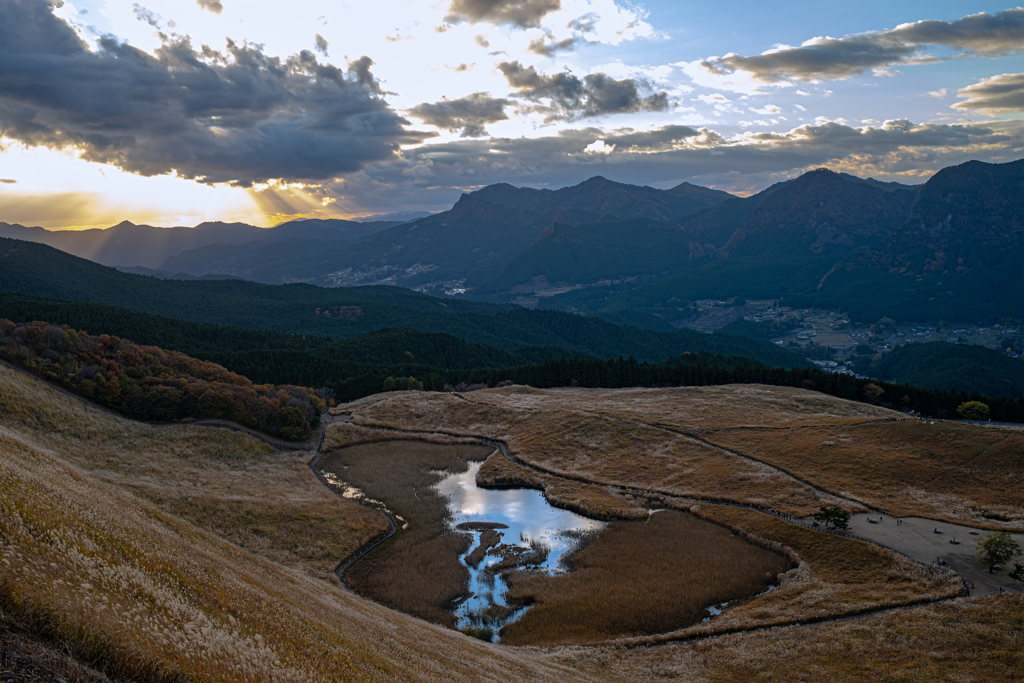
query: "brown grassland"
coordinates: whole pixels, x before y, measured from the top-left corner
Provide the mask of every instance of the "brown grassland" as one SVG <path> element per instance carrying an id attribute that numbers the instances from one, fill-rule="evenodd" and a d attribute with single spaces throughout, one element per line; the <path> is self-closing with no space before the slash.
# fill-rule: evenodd
<path id="1" fill-rule="evenodd" d="M 306 466 L 313 453 L 277 452 L 247 435 L 201 426 L 150 426 L 115 417 L 6 368 L 0 368 L 0 614 L 13 635 L 1 642 L 45 661 L 57 650 L 116 679 L 144 681 L 601 681 L 900 680 L 1011 681 L 1024 669 L 1024 600 L 1018 595 L 956 600 L 832 623 L 786 627 L 646 646 L 662 636 L 641 636 L 612 646 L 504 647 L 490 645 L 382 606 L 341 588 L 331 574 L 338 561 L 387 528 L 381 515 L 331 493 L 311 476 Z M 631 486 L 667 476 L 672 492 L 693 489 L 720 498 L 716 485 L 738 477 L 731 494 L 798 512 L 826 499 L 785 473 L 685 438 L 655 440 L 658 424 L 680 430 L 781 425 L 837 428 L 888 415 L 882 410 L 788 389 L 724 387 L 678 391 L 539 392 L 514 388 L 470 393 L 473 403 L 449 395 L 398 393 L 347 406 L 356 422 L 502 438 L 525 461 L 579 476 L 621 476 Z M 956 582 L 869 544 L 812 531 L 751 510 L 702 504 L 693 512 L 798 558 L 799 567 L 786 573 L 779 588 L 726 610 L 721 616 L 668 634 L 679 639 L 802 617 L 826 616 L 950 594 Z M 597 486 L 573 483 L 564 489 L 565 500 L 633 509 L 646 504 Z M 339 438 L 366 437 L 370 430 L 339 428 Z M 543 488 L 565 481 L 548 474 L 534 482 Z M 922 483 L 926 494 L 943 493 Z"/>
<path id="2" fill-rule="evenodd" d="M 676 510 L 654 513 L 647 521 L 615 522 L 570 559 L 571 572 L 554 576 L 531 572 L 511 572 L 507 577 L 509 603 L 532 604 L 532 608 L 520 619 L 502 628 L 502 642 L 510 645 L 583 643 L 676 631 L 708 617 L 705 607 L 762 592 L 781 574 L 796 564 L 782 554 L 749 543 L 723 527 Z"/>
<path id="3" fill-rule="evenodd" d="M 873 505 L 892 515 L 913 514 L 993 528 L 1024 527 L 1024 432 L 952 423 L 927 424 L 917 420 L 887 421 L 900 414 L 877 407 L 792 388 L 742 385 L 643 390 L 538 389 L 511 387 L 436 398 L 406 391 L 351 408 L 354 422 L 417 430 L 440 423 L 450 432 L 505 440 L 512 454 L 533 466 L 599 483 L 613 483 L 697 498 L 716 498 L 760 505 L 803 517 L 824 504 Z"/>
<path id="4" fill-rule="evenodd" d="M 417 430 L 429 429 L 430 425 L 444 425 L 446 432 L 495 438 L 507 443 L 512 454 L 528 463 L 558 474 L 582 477 L 595 483 L 624 485 L 679 495 L 723 499 L 771 507 L 793 514 L 806 515 L 824 505 L 840 502 L 769 466 L 731 454 L 683 435 L 640 421 L 637 416 L 618 414 L 618 407 L 605 414 L 602 401 L 609 392 L 584 390 L 568 391 L 545 391 L 519 387 L 474 392 L 463 398 L 452 394 L 430 395 L 419 392 L 401 392 L 365 405 L 348 406 L 354 423 Z M 693 392 L 687 390 L 674 398 L 681 406 Z M 673 400 L 667 390 L 656 390 L 665 404 Z"/>
<path id="5" fill-rule="evenodd" d="M 729 528 L 751 542 L 789 557 L 796 567 L 782 575 L 780 585 L 766 594 L 740 603 L 708 622 L 664 635 L 669 639 L 813 619 L 857 613 L 867 610 L 957 596 L 963 587 L 952 571 L 925 567 L 890 551 L 863 541 L 820 532 L 786 522 L 774 516 L 743 508 L 704 504 L 692 506 L 686 501 L 654 496 L 649 500 L 627 499 L 620 493 L 605 491 L 604 498 L 590 494 L 592 489 L 603 490 L 570 482 L 573 486 L 563 491 L 565 506 L 589 515 L 594 500 L 599 511 L 611 509 L 605 499 L 617 499 L 634 506 L 633 510 L 645 510 L 649 507 L 671 507 L 692 512 L 698 516 Z M 543 489 L 547 482 L 565 483 L 553 477 L 540 475 L 520 465 L 492 456 L 479 471 L 492 479 L 496 476 L 485 468 L 500 472 L 501 481 L 507 485 L 518 480 Z M 626 627 L 621 633 L 640 632 Z M 655 636 L 643 642 L 659 641 Z"/>
<path id="6" fill-rule="evenodd" d="M 914 421 L 772 429 L 722 429 L 700 432 L 703 438 L 780 467 L 825 489 L 862 502 L 893 516 L 915 515 L 993 528 L 1024 529 L 1024 431 L 983 428 L 955 423 L 928 423 Z"/>
<path id="7" fill-rule="evenodd" d="M 621 681 L 649 682 L 670 680 L 729 683 L 749 683 L 754 680 L 793 683 L 914 682 L 954 681 L 984 683 L 1019 683 L 1024 666 L 1024 596 L 1018 594 L 975 599 L 966 599 L 886 613 L 862 619 L 804 627 L 786 627 L 760 632 L 729 635 L 692 643 L 681 643 L 625 651 L 620 647 L 568 647 L 551 651 L 554 658 L 585 673 Z"/>
<path id="8" fill-rule="evenodd" d="M 450 516 L 446 501 L 430 487 L 443 477 L 442 471 L 465 471 L 470 461 L 484 460 L 494 449 L 478 444 L 438 444 L 408 439 L 354 445 L 327 452 L 319 464 L 320 469 L 333 473 L 341 480 L 360 489 L 369 498 L 386 503 L 387 507 L 406 521 L 409 528 L 399 528 L 392 538 L 373 549 L 348 570 L 347 580 L 358 593 L 406 613 L 450 627 L 454 626 L 453 605 L 467 590 L 469 574 L 458 558 L 470 548 L 470 535 L 450 531 L 447 525 Z"/>

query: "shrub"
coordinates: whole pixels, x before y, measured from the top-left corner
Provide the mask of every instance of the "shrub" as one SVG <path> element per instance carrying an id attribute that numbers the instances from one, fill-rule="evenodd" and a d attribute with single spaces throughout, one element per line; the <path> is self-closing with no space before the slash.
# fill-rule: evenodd
<path id="1" fill-rule="evenodd" d="M 978 401 L 968 401 L 962 404 L 957 408 L 957 412 L 964 420 L 984 420 L 988 418 L 990 411 L 988 404 Z"/>

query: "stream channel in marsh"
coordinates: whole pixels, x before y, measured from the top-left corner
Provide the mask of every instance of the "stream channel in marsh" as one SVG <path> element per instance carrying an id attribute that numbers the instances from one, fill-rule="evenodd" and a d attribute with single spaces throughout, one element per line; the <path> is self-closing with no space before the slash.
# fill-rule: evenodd
<path id="1" fill-rule="evenodd" d="M 477 486 L 476 475 L 483 462 L 471 462 L 467 470 L 447 475 L 433 486 L 439 495 L 447 501 L 450 514 L 449 523 L 453 530 L 474 535 L 473 545 L 460 559 L 470 572 L 469 596 L 460 603 L 455 612 L 457 629 L 486 628 L 497 634 L 503 625 L 515 620 L 528 608 L 510 609 L 506 602 L 507 587 L 500 573 L 501 568 L 522 566 L 551 573 L 566 571 L 561 561 L 585 534 L 595 533 L 605 528 L 606 524 L 550 505 L 539 490 L 527 489 L 484 489 Z"/>

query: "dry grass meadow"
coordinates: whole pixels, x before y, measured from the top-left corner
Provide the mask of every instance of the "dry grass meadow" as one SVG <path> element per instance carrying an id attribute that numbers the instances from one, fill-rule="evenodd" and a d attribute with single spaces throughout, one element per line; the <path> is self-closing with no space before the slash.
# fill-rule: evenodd
<path id="1" fill-rule="evenodd" d="M 410 429 L 442 424 L 448 432 L 492 437 L 507 442 L 512 454 L 530 464 L 558 474 L 686 496 L 723 499 L 767 507 L 802 517 L 827 504 L 874 506 L 893 515 L 919 515 L 991 528 L 1024 528 L 1024 432 L 952 423 L 929 424 L 916 420 L 888 421 L 899 413 L 810 391 L 758 385 L 621 390 L 506 388 L 440 396 L 403 392 L 351 407 L 354 422 Z"/>
<path id="2" fill-rule="evenodd" d="M 741 453 L 749 454 L 825 488 L 895 516 L 913 515 L 966 523 L 987 528 L 1024 530 L 1024 431 L 1002 430 L 955 423 L 913 421 L 881 422 L 852 425 L 809 426 L 769 430 L 724 428 L 700 432 L 701 437 Z"/>
<path id="3" fill-rule="evenodd" d="M 793 683 L 936 682 L 1017 683 L 1024 668 L 1024 596 L 1018 594 L 975 599 L 963 599 L 844 622 L 773 629 L 761 632 L 736 634 L 692 643 L 681 643 L 625 651 L 619 647 L 568 647 L 552 651 L 555 659 L 588 674 L 638 683 L 672 680 L 700 682 L 739 683 L 766 681 Z"/>
<path id="4" fill-rule="evenodd" d="M 771 592 L 737 604 L 711 620 L 606 646 L 515 647 L 491 645 L 386 607 L 341 588 L 332 573 L 338 562 L 387 528 L 380 514 L 331 493 L 307 470 L 312 452 L 280 452 L 245 434 L 195 425 L 149 426 L 110 415 L 10 369 L 0 367 L 0 622 L 3 647 L 17 649 L 20 660 L 75 680 L 99 680 L 95 670 L 117 681 L 595 681 L 906 680 L 1011 681 L 1024 669 L 1024 601 L 1019 595 L 955 600 L 840 621 L 796 626 L 786 624 L 949 596 L 958 589 L 956 580 L 868 544 L 812 531 L 751 510 L 658 497 L 657 491 L 760 502 L 796 514 L 832 499 L 782 471 L 701 442 L 719 440 L 724 429 L 781 427 L 839 434 L 889 414 L 879 409 L 788 389 L 736 387 L 648 391 L 538 391 L 516 387 L 455 395 L 399 392 L 345 406 L 355 423 L 503 438 L 517 457 L 551 471 L 548 475 L 495 461 L 487 466 L 494 481 L 527 482 L 571 505 L 635 519 L 652 501 L 684 508 L 798 563 Z M 338 424 L 327 433 L 330 447 L 403 436 Z M 960 467 L 1010 466 L 993 442 Z M 1014 502 L 997 490 L 979 504 L 1012 515 Z M 617 482 L 655 491 L 643 500 L 599 485 Z M 926 495 L 974 496 L 969 487 L 948 493 L 923 480 L 915 485 Z M 726 446 L 758 459 L 757 443 Z M 890 442 L 914 436 L 898 422 Z M 559 472 L 593 480 L 591 485 L 558 478 Z M 951 458 L 936 447 L 920 460 Z M 778 626 L 749 633 L 750 626 Z"/>

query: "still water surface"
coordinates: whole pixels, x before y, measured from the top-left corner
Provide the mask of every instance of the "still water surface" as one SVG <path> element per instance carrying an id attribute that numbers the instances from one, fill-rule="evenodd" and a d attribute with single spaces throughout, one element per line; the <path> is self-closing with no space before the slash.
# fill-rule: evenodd
<path id="1" fill-rule="evenodd" d="M 481 489 L 476 484 L 476 475 L 483 462 L 471 463 L 467 471 L 448 475 L 434 486 L 447 501 L 451 515 L 451 527 L 467 522 L 487 522 L 505 524 L 509 528 L 498 530 L 502 535 L 501 543 L 528 549 L 531 541 L 550 547 L 547 558 L 535 568 L 552 573 L 565 571 L 560 562 L 567 552 L 573 549 L 579 534 L 605 529 L 605 523 L 552 507 L 540 491 L 529 489 Z M 506 586 L 502 576 L 485 570 L 501 561 L 499 557 L 488 554 L 476 568 L 466 564 L 466 555 L 459 558 L 471 573 L 469 596 L 456 610 L 457 628 L 488 627 L 497 632 L 501 626 L 517 618 L 523 610 L 496 617 L 487 615 L 487 611 L 494 606 L 506 606 Z M 480 544 L 480 532 L 457 531 L 474 535 L 474 542 L 467 555 Z"/>

